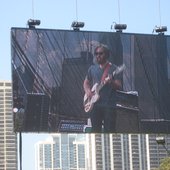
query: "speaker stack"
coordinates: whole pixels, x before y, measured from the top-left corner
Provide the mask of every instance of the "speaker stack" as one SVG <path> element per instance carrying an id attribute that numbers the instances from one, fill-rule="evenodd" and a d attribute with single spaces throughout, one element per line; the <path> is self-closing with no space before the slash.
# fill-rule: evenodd
<path id="1" fill-rule="evenodd" d="M 118 99 L 116 107 L 117 118 L 116 125 L 116 132 L 119 133 L 138 133 L 139 131 L 139 118 L 138 99 L 138 93 L 135 91 L 126 92 L 122 91 L 117 91 L 117 99 Z"/>

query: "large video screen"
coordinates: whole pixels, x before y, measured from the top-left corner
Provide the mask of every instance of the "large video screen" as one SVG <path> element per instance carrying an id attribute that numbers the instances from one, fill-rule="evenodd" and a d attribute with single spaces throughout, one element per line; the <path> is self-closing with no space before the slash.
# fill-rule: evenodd
<path id="1" fill-rule="evenodd" d="M 65 133 L 91 133 L 92 126 L 91 118 L 93 110 L 89 111 L 85 110 L 85 94 L 83 84 L 86 76 L 91 65 L 98 66 L 95 57 L 95 50 L 97 46 L 103 44 L 108 47 L 110 54 L 108 60 L 119 68 L 124 64 L 125 68 L 118 76 L 122 85 L 121 89 L 115 91 L 116 103 L 113 108 L 115 116 L 113 115 L 115 127 L 110 133 L 169 133 L 170 129 L 170 37 L 162 34 L 157 35 L 135 34 L 131 33 L 86 31 L 38 29 L 20 28 L 11 28 L 11 58 L 12 72 L 13 94 L 13 110 L 14 126 L 15 132 L 54 132 Z M 106 132 L 103 130 L 105 118 L 101 122 L 102 126 L 101 132 Z M 93 103 L 95 106 L 98 101 Z M 100 97 L 100 91 L 97 91 L 99 95 Z M 105 113 L 101 113 L 104 117 Z M 113 119 L 111 115 L 109 119 Z M 91 102 L 90 98 L 88 101 Z"/>

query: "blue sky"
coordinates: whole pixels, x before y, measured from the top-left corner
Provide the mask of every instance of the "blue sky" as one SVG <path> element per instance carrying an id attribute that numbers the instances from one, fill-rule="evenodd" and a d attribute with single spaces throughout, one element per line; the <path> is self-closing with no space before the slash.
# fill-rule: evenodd
<path id="1" fill-rule="evenodd" d="M 11 80 L 11 55 L 10 32 L 11 27 L 27 27 L 27 20 L 31 18 L 41 20 L 41 24 L 38 28 L 59 29 L 71 29 L 71 25 L 72 21 L 76 20 L 85 22 L 85 27 L 81 30 L 102 31 L 115 31 L 110 29 L 113 22 L 127 24 L 127 29 L 123 32 L 132 33 L 139 33 L 152 34 L 153 30 L 156 26 L 167 26 L 168 30 L 165 35 L 170 35 L 170 16 L 169 12 L 170 0 L 23 0 L 17 0 L 13 1 L 9 0 L 1 1 L 0 10 L 1 23 L 0 36 L 0 80 Z M 45 139 L 48 134 L 44 135 L 36 134 L 23 134 L 23 170 L 34 170 L 34 143 L 39 140 Z"/>
<path id="2" fill-rule="evenodd" d="M 85 22 L 85 26 L 83 30 L 111 31 L 110 27 L 114 22 L 127 23 L 127 28 L 126 32 L 145 33 L 151 34 L 155 26 L 165 25 L 170 28 L 169 11 L 169 0 L 106 0 L 67 0 L 49 0 L 51 1 L 43 0 L 16 0 L 14 1 L 6 0 L 1 2 L 0 8 L 1 20 L 1 28 L 0 35 L 1 39 L 0 48 L 1 46 L 0 55 L 0 59 L 1 63 L 0 70 L 0 79 L 11 79 L 10 50 L 10 31 L 11 27 L 26 27 L 27 20 L 30 18 L 39 19 L 41 20 L 40 28 L 63 29 L 71 29 L 70 26 L 73 20 L 77 20 Z M 168 32 L 165 34 L 169 34 L 169 30 Z"/>

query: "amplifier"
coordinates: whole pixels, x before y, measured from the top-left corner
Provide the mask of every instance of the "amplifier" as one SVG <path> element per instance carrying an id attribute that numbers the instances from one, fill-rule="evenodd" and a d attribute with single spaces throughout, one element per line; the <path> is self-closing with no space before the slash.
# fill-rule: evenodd
<path id="1" fill-rule="evenodd" d="M 138 117 L 139 113 L 138 115 L 139 111 L 138 108 L 127 107 L 119 105 L 117 105 L 116 110 L 116 116 L 117 114 L 116 121 L 116 132 L 119 133 L 138 133 L 139 131 L 139 115 Z"/>
<path id="2" fill-rule="evenodd" d="M 25 116 L 24 127 L 24 131 L 33 132 L 43 132 L 48 131 L 48 122 L 49 104 L 49 97 L 43 93 L 27 93 L 26 103 L 25 110 Z"/>
<path id="3" fill-rule="evenodd" d="M 166 134 L 170 132 L 170 120 L 162 119 L 141 119 L 140 125 L 143 133 L 162 133 Z"/>
<path id="4" fill-rule="evenodd" d="M 138 93 L 135 91 L 127 91 L 129 92 L 121 91 L 117 91 L 117 104 L 130 108 L 138 108 Z"/>

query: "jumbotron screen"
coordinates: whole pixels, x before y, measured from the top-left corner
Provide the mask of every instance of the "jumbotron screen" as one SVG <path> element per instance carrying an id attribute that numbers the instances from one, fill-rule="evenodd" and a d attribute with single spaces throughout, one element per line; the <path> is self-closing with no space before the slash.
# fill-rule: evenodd
<path id="1" fill-rule="evenodd" d="M 62 30 L 41 29 L 19 28 L 11 28 L 11 55 L 13 94 L 13 108 L 14 128 L 15 132 L 46 132 L 51 133 L 55 132 L 64 133 L 91 133 L 91 124 L 90 113 L 85 111 L 84 106 L 84 94 L 83 83 L 89 67 L 96 64 L 94 57 L 94 49 L 100 44 L 105 44 L 110 50 L 110 54 L 109 61 L 118 66 L 125 65 L 125 68 L 121 74 L 122 89 L 117 91 L 116 115 L 116 129 L 113 133 L 169 133 L 170 129 L 170 37 L 162 34 L 156 35 L 113 32 Z"/>

